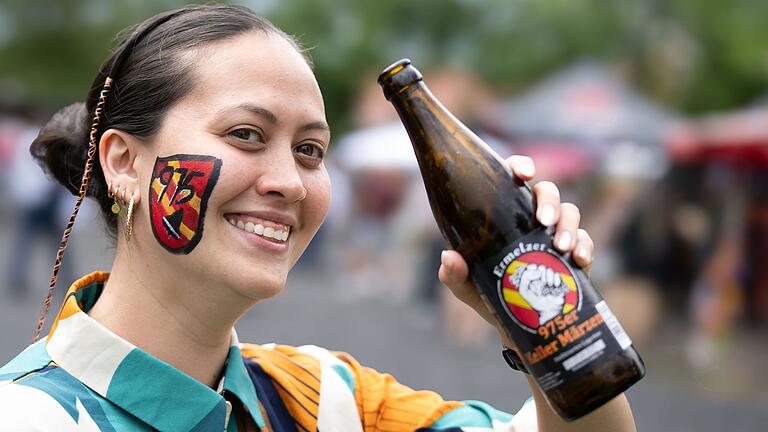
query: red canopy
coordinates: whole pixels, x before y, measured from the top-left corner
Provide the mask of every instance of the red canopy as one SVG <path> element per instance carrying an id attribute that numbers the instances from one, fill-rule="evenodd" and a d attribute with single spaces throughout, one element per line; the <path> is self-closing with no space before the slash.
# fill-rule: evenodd
<path id="1" fill-rule="evenodd" d="M 715 115 L 704 119 L 695 121 L 673 128 L 666 141 L 667 147 L 673 159 L 681 163 L 725 162 L 742 166 L 751 166 L 768 167 L 768 108 L 762 108 L 728 114 Z"/>

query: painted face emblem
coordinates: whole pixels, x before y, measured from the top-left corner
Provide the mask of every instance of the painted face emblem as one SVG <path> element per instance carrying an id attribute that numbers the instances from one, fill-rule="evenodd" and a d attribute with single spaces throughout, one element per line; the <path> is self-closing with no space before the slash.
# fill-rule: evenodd
<path id="1" fill-rule="evenodd" d="M 155 237 L 164 248 L 173 254 L 188 254 L 196 247 L 202 236 L 207 203 L 219 176 L 222 161 L 212 156 L 179 154 L 156 159 L 149 189 L 149 207 L 152 229 Z"/>

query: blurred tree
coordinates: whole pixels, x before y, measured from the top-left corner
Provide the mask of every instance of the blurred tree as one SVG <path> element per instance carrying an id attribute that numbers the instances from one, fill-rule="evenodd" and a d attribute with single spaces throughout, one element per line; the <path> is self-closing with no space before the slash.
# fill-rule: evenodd
<path id="1" fill-rule="evenodd" d="M 240 2 L 267 16 L 286 31 L 298 35 L 314 56 L 318 78 L 325 94 L 329 119 L 337 131 L 347 128 L 346 112 L 362 80 L 374 80 L 377 71 L 398 58 L 409 56 L 423 69 L 449 64 L 468 64 L 496 86 L 500 92 L 514 92 L 546 74 L 584 56 L 612 62 L 622 67 L 644 89 L 658 99 L 690 112 L 729 108 L 749 102 L 765 91 L 768 78 L 768 3 L 764 0 L 734 0 L 724 3 L 713 0 L 651 0 L 630 3 L 619 0 L 399 0 L 377 1 L 331 0 L 252 0 Z M 115 2 L 92 0 L 5 0 L 0 6 L 0 97 L 13 92 L 32 102 L 58 105 L 82 98 L 95 71 L 121 29 L 159 11 L 184 4 L 179 0 Z"/>

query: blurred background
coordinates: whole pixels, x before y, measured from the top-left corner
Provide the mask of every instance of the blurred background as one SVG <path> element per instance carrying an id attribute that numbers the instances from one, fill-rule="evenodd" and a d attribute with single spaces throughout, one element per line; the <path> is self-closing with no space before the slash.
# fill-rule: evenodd
<path id="1" fill-rule="evenodd" d="M 292 275 L 287 290 L 276 299 L 258 305 L 238 326 L 242 341 L 321 345 L 352 353 L 364 364 L 389 372 L 411 387 L 434 389 L 451 399 L 480 399 L 512 412 L 529 396 L 525 381 L 502 362 L 497 336 L 468 309 L 449 298 L 435 276 L 443 243 L 431 216 L 410 143 L 375 81 L 378 72 L 398 58 L 410 57 L 437 96 L 502 155 L 525 154 L 535 158 L 538 180 L 555 180 L 566 199 L 580 205 L 583 223 L 598 244 L 593 279 L 628 331 L 648 365 L 648 376 L 628 392 L 640 431 L 759 431 L 768 423 L 768 109 L 768 3 L 763 0 L 637 0 L 396 0 L 363 2 L 336 0 L 241 1 L 300 39 L 312 54 L 335 137 L 328 161 L 334 193 L 330 217 Z M 29 343 L 47 285 L 58 241 L 74 198 L 46 178 L 29 156 L 28 147 L 41 125 L 60 107 L 83 99 L 98 67 L 121 30 L 160 11 L 183 5 L 182 1 L 4 0 L 0 8 L 0 365 Z M 57 289 L 60 300 L 70 281 L 89 271 L 109 268 L 113 251 L 92 205 L 81 212 Z"/>

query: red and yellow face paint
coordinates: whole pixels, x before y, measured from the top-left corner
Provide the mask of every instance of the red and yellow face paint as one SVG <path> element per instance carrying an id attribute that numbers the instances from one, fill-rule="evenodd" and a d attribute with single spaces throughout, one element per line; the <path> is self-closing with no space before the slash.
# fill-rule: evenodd
<path id="1" fill-rule="evenodd" d="M 156 159 L 149 187 L 149 211 L 153 234 L 159 243 L 168 251 L 175 254 L 189 254 L 201 240 L 208 200 L 218 180 L 222 161 L 212 156 L 183 154 L 175 155 Z"/>

